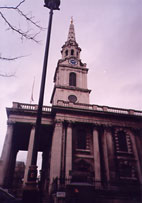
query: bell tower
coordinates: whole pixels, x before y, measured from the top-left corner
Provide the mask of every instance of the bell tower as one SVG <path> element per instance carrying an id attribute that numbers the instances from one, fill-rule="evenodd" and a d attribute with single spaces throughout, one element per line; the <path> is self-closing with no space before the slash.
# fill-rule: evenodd
<path id="1" fill-rule="evenodd" d="M 85 63 L 82 63 L 80 56 L 81 49 L 76 41 L 75 35 L 75 31 L 73 21 L 73 19 L 71 19 L 67 41 L 65 43 L 62 47 L 61 53 L 63 58 L 59 60 L 57 66 L 54 77 L 54 83 L 55 83 L 51 99 L 51 103 L 56 106 L 60 100 L 68 102 L 89 104 L 89 95 L 91 91 L 87 87 L 87 76 L 88 70 Z"/>

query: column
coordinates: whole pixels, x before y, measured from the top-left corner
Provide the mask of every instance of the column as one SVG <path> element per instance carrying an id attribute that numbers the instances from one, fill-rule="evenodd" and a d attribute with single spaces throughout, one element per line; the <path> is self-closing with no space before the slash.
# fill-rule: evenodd
<path id="1" fill-rule="evenodd" d="M 106 129 L 104 129 L 104 132 L 102 136 L 102 146 L 104 161 L 103 159 L 104 163 L 104 172 L 105 173 L 104 176 L 105 174 L 104 179 L 103 181 L 105 181 L 109 182 L 110 180 L 109 165 L 108 156 L 107 141 L 107 137 L 108 133 Z"/>
<path id="2" fill-rule="evenodd" d="M 69 122 L 67 129 L 66 145 L 66 178 L 68 179 L 70 178 L 70 174 L 69 174 L 72 169 L 72 127 L 70 123 Z"/>
<path id="3" fill-rule="evenodd" d="M 4 143 L 2 154 L 1 159 L 2 163 L 1 168 L 0 181 L 0 185 L 4 185 L 4 181 L 6 176 L 9 165 L 10 160 L 10 156 L 12 148 L 12 144 L 13 132 L 13 127 L 14 123 L 10 122 L 8 122 L 8 124 L 6 136 Z"/>
<path id="4" fill-rule="evenodd" d="M 26 163 L 25 171 L 24 175 L 24 179 L 23 184 L 24 184 L 24 186 L 27 181 L 29 166 L 31 165 L 32 157 L 33 146 L 34 142 L 35 130 L 35 126 L 32 126 L 32 127 L 29 140 L 28 151 Z"/>
<path id="5" fill-rule="evenodd" d="M 94 165 L 95 181 L 95 185 L 99 185 L 101 180 L 101 174 L 100 161 L 100 157 L 99 142 L 99 136 L 98 131 L 95 127 L 93 130 L 93 143 L 94 159 Z"/>
<path id="6" fill-rule="evenodd" d="M 10 160 L 8 166 L 7 172 L 5 178 L 5 182 L 4 180 L 5 184 L 5 187 L 8 188 L 12 188 L 13 179 L 15 170 L 16 158 L 18 150 L 16 148 L 12 147 L 11 153 L 10 156 Z"/>
<path id="7" fill-rule="evenodd" d="M 109 178 L 108 176 L 109 181 L 114 181 L 116 178 L 116 172 L 115 161 L 115 157 L 114 146 L 113 139 L 112 135 L 111 128 L 107 128 L 106 127 L 105 132 L 107 147 L 108 162 Z"/>
<path id="8" fill-rule="evenodd" d="M 61 163 L 61 157 L 62 141 L 62 137 L 63 131 L 62 126 L 62 122 L 56 122 L 53 134 L 52 142 L 51 153 L 50 171 L 50 184 L 52 184 L 53 180 L 53 179 L 57 177 L 58 178 L 60 177 Z"/>

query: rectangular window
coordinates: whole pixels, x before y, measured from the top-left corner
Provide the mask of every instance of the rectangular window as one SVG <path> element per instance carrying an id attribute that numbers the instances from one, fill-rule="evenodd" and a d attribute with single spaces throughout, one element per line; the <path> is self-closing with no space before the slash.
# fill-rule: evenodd
<path id="1" fill-rule="evenodd" d="M 129 134 L 122 130 L 117 131 L 115 134 L 115 138 L 114 136 L 115 140 L 115 144 L 116 152 L 119 153 L 125 153 L 123 154 L 129 153 L 127 154 L 132 154 L 133 150 L 132 149 L 132 145 L 131 140 Z"/>
<path id="2" fill-rule="evenodd" d="M 86 149 L 86 143 L 87 145 L 86 140 L 86 131 L 82 129 L 81 129 L 77 131 L 77 149 Z"/>
<path id="3" fill-rule="evenodd" d="M 120 130 L 117 134 L 119 146 L 119 151 L 123 151 L 128 152 L 128 150 L 126 136 L 125 132 L 121 131 Z"/>

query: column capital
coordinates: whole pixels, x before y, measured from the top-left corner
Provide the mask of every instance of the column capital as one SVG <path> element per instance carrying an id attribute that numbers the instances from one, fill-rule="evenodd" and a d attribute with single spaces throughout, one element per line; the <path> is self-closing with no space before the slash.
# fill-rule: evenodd
<path id="1" fill-rule="evenodd" d="M 69 121 L 66 121 L 68 127 L 72 127 L 72 126 L 74 122 L 71 120 L 67 120 Z"/>
<path id="2" fill-rule="evenodd" d="M 59 119 L 55 119 L 54 123 L 56 127 L 57 126 L 62 126 L 63 124 L 63 120 Z"/>
<path id="3" fill-rule="evenodd" d="M 68 123 L 68 127 L 72 127 L 73 123 L 74 122 L 70 121 Z"/>
<path id="4" fill-rule="evenodd" d="M 11 126 L 15 124 L 17 122 L 13 121 L 9 121 L 8 119 L 7 124 L 9 126 Z"/>
<path id="5" fill-rule="evenodd" d="M 112 129 L 110 126 L 103 126 L 104 132 L 110 133 Z"/>
<path id="6" fill-rule="evenodd" d="M 94 124 L 93 127 L 93 131 L 96 130 L 97 130 L 98 132 L 99 128 L 98 126 Z"/>
<path id="7" fill-rule="evenodd" d="M 34 129 L 36 127 L 36 123 L 31 123 L 30 126 L 31 124 L 31 129 Z"/>
<path id="8" fill-rule="evenodd" d="M 55 121 L 53 122 L 58 123 L 62 123 L 64 121 L 60 119 L 55 119 Z"/>

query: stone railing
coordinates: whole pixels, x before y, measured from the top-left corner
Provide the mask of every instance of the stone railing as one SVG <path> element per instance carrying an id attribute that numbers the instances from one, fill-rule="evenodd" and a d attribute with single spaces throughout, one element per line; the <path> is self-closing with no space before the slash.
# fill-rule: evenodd
<path id="1" fill-rule="evenodd" d="M 27 104 L 15 102 L 13 102 L 13 108 L 18 109 L 29 110 L 33 110 L 34 111 L 38 109 L 38 105 L 32 104 Z M 44 111 L 42 112 L 51 112 L 52 107 L 47 106 L 43 106 L 42 110 Z"/>
<path id="2" fill-rule="evenodd" d="M 107 112 L 120 114 L 133 115 L 138 116 L 142 116 L 142 111 L 139 111 L 131 109 L 127 109 L 119 108 L 104 106 L 94 105 L 85 104 L 75 103 L 67 102 L 60 100 L 58 100 L 58 104 L 56 104 L 60 106 L 69 107 L 83 109 L 92 110 L 94 111 Z"/>
<path id="3" fill-rule="evenodd" d="M 59 99 L 57 105 L 59 106 L 75 108 L 82 109 L 90 110 L 94 111 L 103 112 L 107 112 L 121 114 L 129 115 L 142 116 L 142 111 L 139 111 L 131 109 L 127 109 L 111 107 L 105 106 L 93 105 L 77 103 L 73 103 L 60 100 Z M 13 102 L 13 108 L 18 109 L 28 110 L 32 110 L 34 111 L 38 109 L 38 105 L 32 104 L 27 104 L 15 102 Z M 43 112 L 51 112 L 52 108 L 51 106 L 43 106 Z"/>

